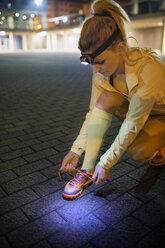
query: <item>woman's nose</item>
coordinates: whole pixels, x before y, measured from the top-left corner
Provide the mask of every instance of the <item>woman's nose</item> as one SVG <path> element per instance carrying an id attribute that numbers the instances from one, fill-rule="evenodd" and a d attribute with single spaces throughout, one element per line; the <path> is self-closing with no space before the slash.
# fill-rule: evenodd
<path id="1" fill-rule="evenodd" d="M 93 64 L 92 67 L 93 67 L 93 71 L 96 73 L 97 72 L 99 72 L 100 68 L 98 64 Z"/>

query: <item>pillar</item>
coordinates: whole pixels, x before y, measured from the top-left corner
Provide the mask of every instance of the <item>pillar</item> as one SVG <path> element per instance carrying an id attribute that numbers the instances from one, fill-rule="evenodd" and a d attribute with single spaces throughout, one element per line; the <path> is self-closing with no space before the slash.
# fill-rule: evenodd
<path id="1" fill-rule="evenodd" d="M 10 32 L 9 35 L 9 47 L 10 51 L 14 51 L 14 38 L 13 33 Z"/>

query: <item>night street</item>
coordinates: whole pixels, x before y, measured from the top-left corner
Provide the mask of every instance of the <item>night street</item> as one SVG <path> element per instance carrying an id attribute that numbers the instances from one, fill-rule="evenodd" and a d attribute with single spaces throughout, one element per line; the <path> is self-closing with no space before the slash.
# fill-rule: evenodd
<path id="1" fill-rule="evenodd" d="M 61 53 L 25 53 L 1 54 L 0 59 L 0 192 L 0 248 L 137 248 L 165 248 L 165 167 L 153 167 L 145 163 L 138 163 L 130 160 L 126 152 L 115 166 L 110 169 L 110 175 L 112 182 L 108 180 L 98 186 L 94 184 L 87 188 L 80 197 L 72 201 L 67 201 L 62 198 L 63 189 L 66 183 L 74 176 L 76 172 L 68 173 L 61 172 L 62 182 L 58 175 L 58 170 L 61 166 L 61 162 L 67 153 L 78 134 L 88 109 L 90 99 L 92 70 L 91 66 L 82 66 L 79 61 L 79 54 Z M 100 155 L 109 148 L 117 134 L 122 122 L 113 117 L 112 124 L 101 150 Z M 83 155 L 79 162 L 79 169 L 83 160 Z"/>

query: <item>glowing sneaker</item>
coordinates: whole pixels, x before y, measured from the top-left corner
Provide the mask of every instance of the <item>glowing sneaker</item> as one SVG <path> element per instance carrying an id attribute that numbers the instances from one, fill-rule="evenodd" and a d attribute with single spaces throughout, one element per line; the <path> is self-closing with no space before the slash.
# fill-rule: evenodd
<path id="1" fill-rule="evenodd" d="M 161 148 L 149 162 L 150 165 L 155 166 L 160 166 L 164 164 L 165 164 L 165 147 L 164 147 L 162 148 Z"/>
<path id="2" fill-rule="evenodd" d="M 78 172 L 74 178 L 67 183 L 64 189 L 63 196 L 63 198 L 68 200 L 72 200 L 79 196 L 83 192 L 84 188 L 88 187 L 92 182 L 93 181 L 91 177 L 93 175 L 86 173 L 86 170 L 78 170 Z"/>

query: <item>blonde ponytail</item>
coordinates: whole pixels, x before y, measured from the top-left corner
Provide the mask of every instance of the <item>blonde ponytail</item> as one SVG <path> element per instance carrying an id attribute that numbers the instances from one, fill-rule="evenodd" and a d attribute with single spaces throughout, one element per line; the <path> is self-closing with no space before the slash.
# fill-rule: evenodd
<path id="1" fill-rule="evenodd" d="M 112 0 L 95 0 L 92 5 L 91 8 L 92 16 L 86 19 L 83 25 L 80 36 L 79 43 L 79 49 L 82 51 L 86 51 L 91 49 L 93 50 L 97 49 L 100 45 L 102 43 L 106 41 L 111 35 L 115 30 L 118 27 L 120 31 L 119 37 L 117 38 L 127 43 L 127 38 L 125 24 L 126 23 L 130 22 L 130 20 L 126 12 L 122 8 L 119 4 Z"/>

